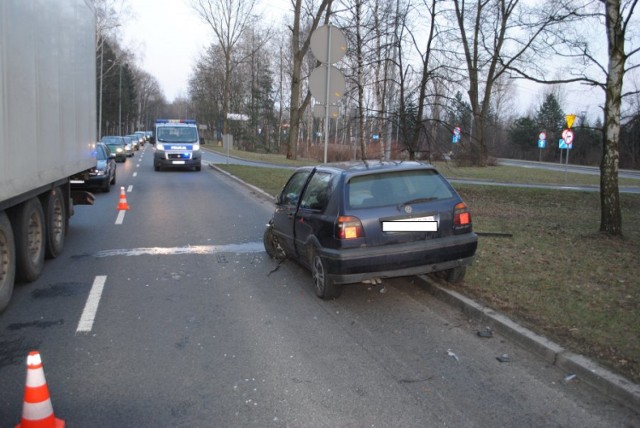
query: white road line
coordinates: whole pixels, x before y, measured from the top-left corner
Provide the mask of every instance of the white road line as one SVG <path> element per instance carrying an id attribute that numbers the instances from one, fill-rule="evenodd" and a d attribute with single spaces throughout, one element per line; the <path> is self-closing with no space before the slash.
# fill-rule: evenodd
<path id="1" fill-rule="evenodd" d="M 123 224 L 124 218 L 126 211 L 124 210 L 120 210 L 116 219 L 115 223 L 116 225 L 120 225 Z"/>
<path id="2" fill-rule="evenodd" d="M 86 333 L 91 332 L 104 286 L 106 281 L 107 276 L 96 276 L 95 278 L 80 319 L 75 333 Z"/>
<path id="3" fill-rule="evenodd" d="M 137 176 L 137 172 L 134 172 L 133 175 L 133 177 L 136 177 Z"/>
<path id="4" fill-rule="evenodd" d="M 127 193 L 131 193 L 133 188 L 133 185 L 129 185 L 127 189 Z"/>

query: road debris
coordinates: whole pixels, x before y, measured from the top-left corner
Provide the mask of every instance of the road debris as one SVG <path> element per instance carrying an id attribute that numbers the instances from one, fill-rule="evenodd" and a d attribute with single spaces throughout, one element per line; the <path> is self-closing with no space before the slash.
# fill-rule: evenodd
<path id="1" fill-rule="evenodd" d="M 564 382 L 567 383 L 568 383 L 577 379 L 577 375 L 575 374 L 569 374 L 564 377 Z"/>
<path id="2" fill-rule="evenodd" d="M 449 356 L 455 359 L 457 363 L 458 361 L 459 363 L 459 357 L 454 353 L 452 349 L 448 349 L 447 352 L 448 356 Z"/>
<path id="3" fill-rule="evenodd" d="M 493 332 L 491 328 L 487 326 L 482 330 L 477 331 L 477 335 L 480 337 L 485 338 L 490 338 L 493 336 Z"/>
<path id="4" fill-rule="evenodd" d="M 511 362 L 511 357 L 507 354 L 503 354 L 497 357 L 496 357 L 498 361 L 502 363 Z"/>

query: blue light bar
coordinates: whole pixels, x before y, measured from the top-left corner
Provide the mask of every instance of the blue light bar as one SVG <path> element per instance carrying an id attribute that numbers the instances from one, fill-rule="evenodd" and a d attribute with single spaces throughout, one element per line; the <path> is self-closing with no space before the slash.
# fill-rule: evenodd
<path id="1" fill-rule="evenodd" d="M 187 124 L 191 124 L 195 125 L 196 124 L 196 120 L 188 119 L 156 119 L 156 124 L 177 123 Z"/>

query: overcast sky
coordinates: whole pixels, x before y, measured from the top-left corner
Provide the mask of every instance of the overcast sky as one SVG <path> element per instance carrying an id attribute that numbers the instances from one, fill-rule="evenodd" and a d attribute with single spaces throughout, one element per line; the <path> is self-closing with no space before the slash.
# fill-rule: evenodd
<path id="1" fill-rule="evenodd" d="M 211 28 L 201 19 L 190 5 L 189 0 L 129 0 L 128 4 L 132 14 L 123 21 L 123 44 L 136 54 L 139 66 L 157 79 L 168 101 L 172 101 L 179 96 L 188 96 L 188 81 L 195 63 L 203 51 L 214 40 Z M 279 22 L 280 17 L 286 14 L 290 4 L 290 0 L 257 0 L 258 9 L 260 15 Z"/>
<path id="2" fill-rule="evenodd" d="M 131 16 L 123 20 L 123 41 L 126 47 L 134 51 L 138 60 L 138 65 L 157 79 L 168 101 L 172 102 L 176 97 L 188 95 L 188 81 L 195 63 L 203 51 L 214 40 L 211 28 L 201 19 L 190 5 L 189 0 L 128 0 Z M 565 92 L 565 99 L 561 100 L 563 109 L 579 114 L 586 110 L 591 119 L 601 114 L 598 104 L 602 102 L 602 93 L 580 85 L 574 85 Z M 520 80 L 516 82 L 516 96 L 514 108 L 522 114 L 539 107 L 544 100 L 543 87 L 539 85 L 534 85 Z M 282 17 L 289 12 L 291 0 L 257 0 L 258 15 L 267 20 L 267 24 L 282 26 Z"/>

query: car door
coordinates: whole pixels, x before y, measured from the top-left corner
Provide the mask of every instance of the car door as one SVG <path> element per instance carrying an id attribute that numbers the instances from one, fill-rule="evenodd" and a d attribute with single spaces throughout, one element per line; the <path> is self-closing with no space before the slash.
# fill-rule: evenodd
<path id="1" fill-rule="evenodd" d="M 292 175 L 280 194 L 277 199 L 273 221 L 273 231 L 279 242 L 289 257 L 290 256 L 297 257 L 294 241 L 294 228 L 295 216 L 299 203 L 301 194 L 312 170 L 309 169 L 297 171 Z"/>
<path id="2" fill-rule="evenodd" d="M 322 242 L 333 235 L 333 227 L 335 216 L 328 218 L 326 211 L 332 191 L 332 184 L 334 175 L 329 172 L 316 170 L 310 178 L 303 192 L 298 209 L 295 215 L 294 230 L 294 241 L 300 260 L 307 261 L 309 256 L 308 253 L 309 245 L 317 245 L 322 246 Z"/>

